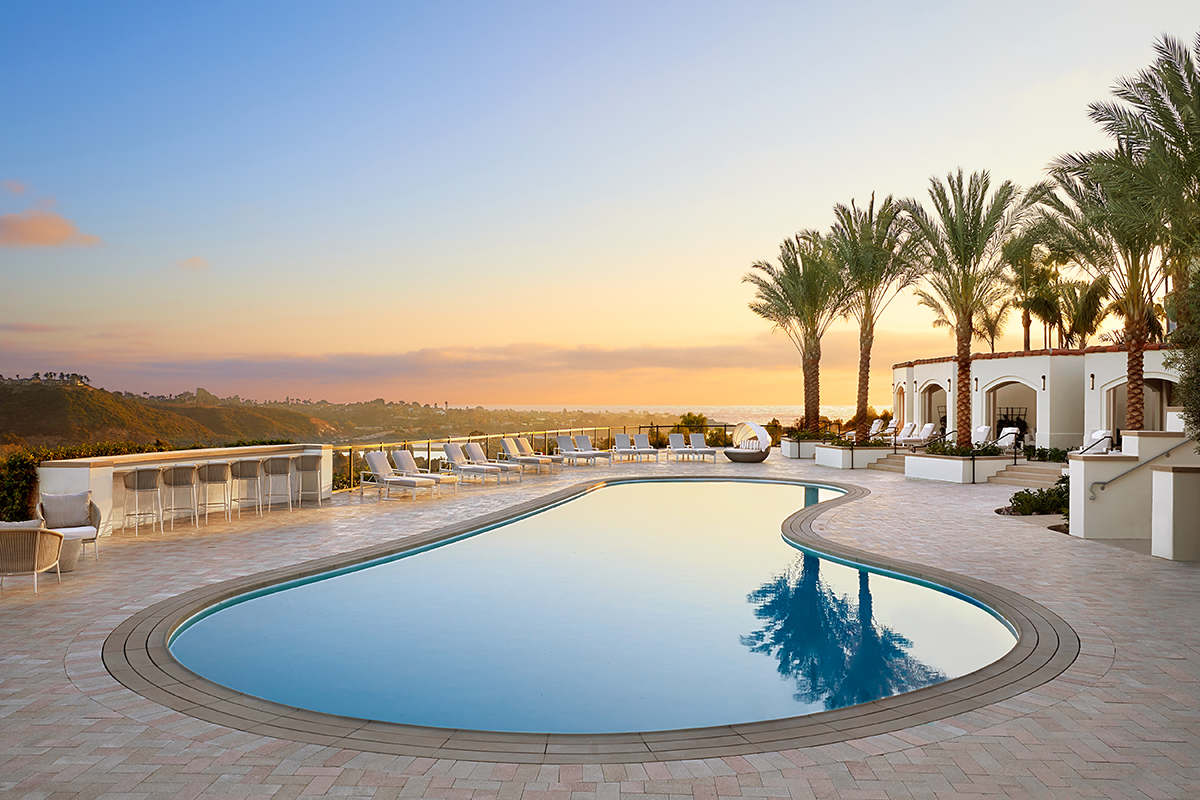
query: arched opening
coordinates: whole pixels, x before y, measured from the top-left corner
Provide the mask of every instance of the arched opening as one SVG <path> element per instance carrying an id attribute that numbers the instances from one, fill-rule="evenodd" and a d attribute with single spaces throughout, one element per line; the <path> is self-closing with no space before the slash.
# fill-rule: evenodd
<path id="1" fill-rule="evenodd" d="M 985 419 L 992 427 L 992 435 L 997 437 L 1004 428 L 1016 427 L 1020 430 L 1026 441 L 1032 441 L 1032 434 L 1037 428 L 1037 390 L 1019 381 L 1005 381 L 987 390 L 985 398 Z"/>
<path id="2" fill-rule="evenodd" d="M 1142 430 L 1151 431 L 1160 431 L 1165 429 L 1167 407 L 1173 405 L 1174 382 L 1168 379 L 1158 378 L 1145 378 L 1144 383 L 1144 418 Z M 1127 382 L 1123 381 L 1110 388 L 1106 393 L 1105 414 L 1106 424 L 1109 429 L 1116 431 L 1122 430 L 1127 427 Z"/>
<path id="3" fill-rule="evenodd" d="M 893 409 L 893 417 L 897 429 L 906 423 L 906 406 L 905 399 L 906 399 L 904 386 L 902 384 L 896 386 Z"/>
<path id="4" fill-rule="evenodd" d="M 918 424 L 923 425 L 932 421 L 938 430 L 945 433 L 947 420 L 947 394 L 946 390 L 934 382 L 926 386 L 921 390 L 920 399 L 921 400 Z"/>

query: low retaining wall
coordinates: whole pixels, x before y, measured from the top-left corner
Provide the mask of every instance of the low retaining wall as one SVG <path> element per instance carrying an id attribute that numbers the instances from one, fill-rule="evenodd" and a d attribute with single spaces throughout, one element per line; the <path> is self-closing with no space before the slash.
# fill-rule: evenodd
<path id="1" fill-rule="evenodd" d="M 973 464 L 971 457 L 923 454 L 909 454 L 905 460 L 905 477 L 962 484 L 987 482 L 988 478 L 1001 472 L 1014 461 L 1011 456 L 976 456 Z"/>
<path id="2" fill-rule="evenodd" d="M 852 448 L 821 444 L 817 444 L 815 448 L 815 456 L 816 464 L 840 469 L 860 469 L 865 468 L 870 464 L 882 459 L 894 452 L 893 447 L 858 447 Z"/>

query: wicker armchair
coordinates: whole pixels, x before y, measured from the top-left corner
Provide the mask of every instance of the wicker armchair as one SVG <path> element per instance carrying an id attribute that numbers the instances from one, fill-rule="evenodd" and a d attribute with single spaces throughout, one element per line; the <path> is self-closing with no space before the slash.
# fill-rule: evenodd
<path id="1" fill-rule="evenodd" d="M 90 493 L 88 493 L 87 503 L 88 517 L 85 524 L 85 520 L 66 520 L 75 524 L 52 528 L 46 521 L 46 512 L 43 501 L 39 501 L 36 506 L 37 517 L 48 530 L 54 530 L 63 534 L 65 538 L 80 538 L 85 552 L 87 543 L 92 545 L 94 558 L 98 559 L 98 541 L 99 533 L 102 527 L 102 514 L 96 503 L 90 500 Z"/>
<path id="2" fill-rule="evenodd" d="M 0 533 L 0 588 L 5 576 L 32 574 L 35 594 L 37 590 L 37 574 L 54 569 L 61 584 L 61 575 L 58 571 L 59 558 L 64 537 L 60 533 L 42 528 L 1 528 Z"/>

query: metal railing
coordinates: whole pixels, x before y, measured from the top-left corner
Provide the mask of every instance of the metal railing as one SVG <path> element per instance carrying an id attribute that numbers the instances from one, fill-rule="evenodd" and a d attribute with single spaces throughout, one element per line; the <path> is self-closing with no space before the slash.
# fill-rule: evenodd
<path id="1" fill-rule="evenodd" d="M 526 437 L 535 451 L 552 454 L 556 451 L 555 437 L 562 435 L 589 435 L 595 448 L 605 450 L 611 449 L 613 436 L 618 433 L 647 433 L 652 446 L 664 448 L 667 443 L 666 433 L 683 431 L 704 433 L 708 441 L 713 431 L 722 431 L 715 445 L 731 445 L 730 434 L 735 424 L 686 425 L 666 423 L 662 424 L 615 426 L 593 426 L 440 437 L 414 440 L 381 441 L 369 443 L 333 445 L 334 491 L 354 489 L 358 484 L 358 474 L 367 469 L 361 454 L 372 451 L 406 449 L 412 451 L 419 466 L 436 471 L 444 458 L 443 444 L 452 442 L 463 443 L 471 442 L 480 443 L 490 459 L 500 457 L 502 452 L 501 438 Z M 772 436 L 772 444 L 777 446 L 783 432 L 783 426 L 768 424 L 764 426 Z"/>
<path id="2" fill-rule="evenodd" d="M 1198 441 L 1194 439 L 1187 439 L 1164 451 L 1141 462 L 1115 477 L 1105 481 L 1094 481 L 1089 484 L 1090 499 L 1094 501 L 1097 497 L 1095 487 L 1100 486 L 1100 491 L 1104 491 L 1107 486 L 1112 484 L 1130 474 L 1148 465 L 1157 459 L 1163 457 L 1169 458 L 1171 453 L 1180 448 L 1186 445 L 1195 445 Z"/>

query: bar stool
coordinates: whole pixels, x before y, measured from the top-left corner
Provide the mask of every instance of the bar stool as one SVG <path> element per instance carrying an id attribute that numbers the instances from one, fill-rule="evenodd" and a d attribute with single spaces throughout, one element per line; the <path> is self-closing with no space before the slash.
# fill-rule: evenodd
<path id="1" fill-rule="evenodd" d="M 250 497 L 249 490 L 253 485 L 253 496 L 258 516 L 262 515 L 262 496 L 261 492 L 262 472 L 262 462 L 258 459 L 243 459 L 233 462 L 231 466 L 232 490 L 231 502 L 237 505 L 239 519 L 241 514 L 241 502 Z"/>
<path id="2" fill-rule="evenodd" d="M 289 511 L 292 511 L 292 497 L 291 468 L 292 456 L 278 456 L 265 459 L 263 463 L 264 474 L 263 478 L 266 485 L 266 490 L 263 496 L 268 512 L 275 497 L 286 497 Z M 283 479 L 286 489 L 286 494 L 274 493 L 274 486 L 277 479 Z"/>
<path id="3" fill-rule="evenodd" d="M 162 481 L 166 496 L 171 505 L 163 508 L 163 513 L 171 512 L 172 531 L 174 528 L 175 512 L 185 507 L 190 513 L 194 524 L 198 528 L 198 505 L 196 489 L 196 465 L 164 467 L 162 471 Z M 187 494 L 188 506 L 177 505 L 176 501 L 180 490 L 186 490 Z"/>
<path id="4" fill-rule="evenodd" d="M 123 475 L 124 495 L 122 529 L 124 529 L 128 518 L 133 516 L 135 524 L 135 536 L 138 535 L 140 518 L 151 517 L 151 530 L 156 519 L 162 532 L 162 512 L 161 473 L 160 468 L 137 468 Z M 142 511 L 138 500 L 142 494 L 150 494 L 150 510 Z M 130 515 L 129 502 L 132 495 L 134 510 Z"/>
<path id="5" fill-rule="evenodd" d="M 302 500 L 305 493 L 316 496 L 318 507 L 321 507 L 321 457 L 317 455 L 302 455 L 295 457 L 297 489 L 297 505 L 302 507 Z M 315 485 L 313 489 L 305 489 L 305 475 L 313 477 L 309 482 Z"/>
<path id="6" fill-rule="evenodd" d="M 199 485 L 198 489 L 200 496 L 199 508 L 203 508 L 207 526 L 209 509 L 213 507 L 221 508 L 227 521 L 231 520 L 230 493 L 230 462 L 218 461 L 212 461 L 200 465 L 197 470 L 197 476 Z M 211 500 L 210 490 L 215 487 L 219 487 L 221 495 L 220 502 Z"/>

